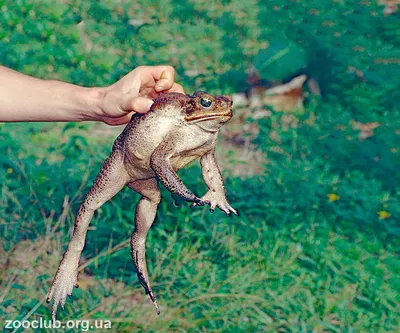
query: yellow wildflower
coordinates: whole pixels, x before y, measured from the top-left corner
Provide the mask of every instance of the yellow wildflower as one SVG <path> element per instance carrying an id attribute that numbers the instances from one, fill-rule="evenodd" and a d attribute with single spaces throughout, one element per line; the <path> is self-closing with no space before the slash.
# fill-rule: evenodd
<path id="1" fill-rule="evenodd" d="M 329 195 L 328 193 L 328 198 L 329 202 L 333 202 L 338 200 L 340 199 L 340 195 L 339 197 L 338 195 L 334 193 L 330 193 Z"/>
<path id="2" fill-rule="evenodd" d="M 391 216 L 389 212 L 385 211 L 381 210 L 383 211 L 378 211 L 379 219 L 386 219 L 390 217 Z"/>

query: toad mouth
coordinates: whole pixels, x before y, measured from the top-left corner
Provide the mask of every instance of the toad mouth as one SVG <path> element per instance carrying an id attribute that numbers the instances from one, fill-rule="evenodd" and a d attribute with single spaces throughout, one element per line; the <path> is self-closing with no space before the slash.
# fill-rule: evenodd
<path id="1" fill-rule="evenodd" d="M 219 118 L 228 117 L 232 117 L 232 111 L 228 111 L 230 112 L 223 113 L 205 114 L 196 115 L 192 116 L 186 116 L 185 119 L 187 121 L 202 121 L 211 120 Z"/>

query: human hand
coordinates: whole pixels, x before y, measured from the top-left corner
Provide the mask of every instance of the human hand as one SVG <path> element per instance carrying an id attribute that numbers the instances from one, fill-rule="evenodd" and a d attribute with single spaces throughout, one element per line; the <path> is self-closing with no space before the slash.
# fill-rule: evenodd
<path id="1" fill-rule="evenodd" d="M 172 66 L 139 66 L 123 77 L 115 83 L 103 89 L 102 97 L 98 106 L 98 111 L 96 115 L 97 119 L 102 121 L 110 125 L 119 125 L 128 123 L 134 113 L 145 113 L 149 110 L 154 98 L 158 97 L 163 92 L 177 92 L 184 93 L 182 86 L 174 82 L 175 72 Z"/>

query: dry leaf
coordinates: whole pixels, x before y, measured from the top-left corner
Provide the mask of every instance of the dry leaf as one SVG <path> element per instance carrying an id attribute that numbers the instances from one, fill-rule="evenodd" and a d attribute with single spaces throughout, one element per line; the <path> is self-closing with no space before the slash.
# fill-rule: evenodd
<path id="1" fill-rule="evenodd" d="M 145 24 L 146 22 L 142 19 L 131 19 L 129 20 L 128 21 L 128 22 L 130 25 L 135 27 L 139 27 Z"/>
<path id="2" fill-rule="evenodd" d="M 299 120 L 297 116 L 292 114 L 286 114 L 282 116 L 280 120 L 282 128 L 282 131 L 286 132 L 287 131 L 291 128 L 297 128 L 298 126 Z"/>
<path id="3" fill-rule="evenodd" d="M 283 143 L 282 142 L 281 136 L 280 136 L 278 132 L 279 131 L 271 130 L 269 134 L 270 139 L 279 144 Z"/>
<path id="4" fill-rule="evenodd" d="M 303 110 L 303 100 L 302 89 L 303 85 L 307 78 L 306 75 L 301 75 L 296 77 L 287 83 L 265 90 L 263 100 L 264 103 L 273 107 L 275 111 L 281 111 L 286 112 Z"/>
<path id="5" fill-rule="evenodd" d="M 374 134 L 373 130 L 376 128 L 377 128 L 381 125 L 377 122 L 365 123 L 365 124 L 352 120 L 351 123 L 352 128 L 355 130 L 359 130 L 358 138 L 361 140 L 364 140 L 369 137 L 372 137 Z"/>
<path id="6" fill-rule="evenodd" d="M 320 86 L 318 82 L 315 78 L 310 78 L 308 81 L 308 86 L 311 92 L 312 93 L 316 95 L 321 96 L 321 90 Z"/>
<path id="7" fill-rule="evenodd" d="M 378 3 L 380 5 L 384 5 L 385 7 L 383 11 L 384 15 L 388 16 L 398 11 L 398 5 L 400 5 L 400 0 L 379 0 Z"/>
<path id="8" fill-rule="evenodd" d="M 260 109 L 262 110 L 254 110 L 251 115 L 252 119 L 255 120 L 263 119 L 264 118 L 268 118 L 272 116 L 272 112 L 270 110 L 266 110 Z"/>
<path id="9" fill-rule="evenodd" d="M 196 69 L 188 69 L 184 71 L 184 74 L 189 77 L 195 77 L 201 74 L 200 70 Z"/>
<path id="10" fill-rule="evenodd" d="M 89 52 L 91 51 L 93 47 L 93 43 L 90 38 L 86 31 L 85 21 L 83 20 L 77 24 L 80 34 L 80 36 L 85 45 L 86 51 Z"/>
<path id="11" fill-rule="evenodd" d="M 234 107 L 242 107 L 247 106 L 249 102 L 247 98 L 245 93 L 235 93 L 233 94 L 232 95 L 232 99 Z"/>

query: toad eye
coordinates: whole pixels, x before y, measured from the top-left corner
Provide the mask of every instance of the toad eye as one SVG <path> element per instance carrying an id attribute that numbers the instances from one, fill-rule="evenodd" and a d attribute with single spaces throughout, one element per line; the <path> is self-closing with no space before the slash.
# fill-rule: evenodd
<path id="1" fill-rule="evenodd" d="M 204 97 L 200 99 L 200 103 L 202 106 L 207 108 L 211 106 L 212 104 L 212 100 L 210 98 Z"/>

